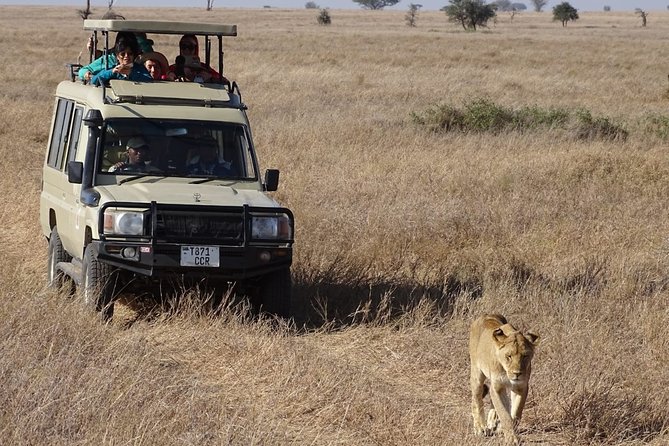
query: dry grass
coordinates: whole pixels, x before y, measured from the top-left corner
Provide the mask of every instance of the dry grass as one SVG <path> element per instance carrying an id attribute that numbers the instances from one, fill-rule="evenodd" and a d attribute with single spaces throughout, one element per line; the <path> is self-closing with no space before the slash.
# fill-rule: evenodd
<path id="1" fill-rule="evenodd" d="M 296 263 L 297 325 L 250 318 L 243 307 L 232 306 L 216 319 L 200 315 L 196 298 L 182 301 L 180 310 L 142 319 L 128 310 L 106 327 L 83 312 L 80 303 L 44 289 L 46 245 L 37 227 L 40 178 L 56 83 L 65 78 L 64 62 L 75 60 L 86 39 L 74 8 L 0 7 L 0 43 L 4 49 L 0 69 L 0 188 L 3 198 L 0 220 L 3 261 L 0 265 L 0 444 L 292 444 L 497 445 L 500 439 L 477 439 L 470 433 L 467 334 L 469 320 L 485 311 L 501 312 L 522 329 L 532 328 L 542 336 L 522 430 L 528 445 L 663 445 L 669 443 L 669 371 L 669 335 L 667 235 L 669 231 L 669 159 L 666 155 L 667 69 L 660 56 L 665 53 L 669 14 L 658 12 L 645 29 L 632 13 L 586 13 L 565 29 L 544 14 L 502 15 L 496 26 L 478 33 L 464 33 L 438 12 L 420 12 L 417 29 L 404 26 L 404 12 L 332 11 L 332 26 L 317 26 L 315 11 L 303 10 L 181 10 L 118 10 L 129 18 L 180 19 L 238 23 L 241 36 L 227 42 L 226 72 L 242 86 L 264 168 L 280 167 L 283 180 L 276 197 L 294 210 L 297 220 Z M 439 105 L 459 107 L 478 97 L 512 109 L 525 107 L 583 109 L 621 125 L 630 133 L 625 140 L 581 139 L 547 129 L 524 132 L 433 132 L 412 122 L 411 115 Z M 176 39 L 166 39 L 160 48 L 176 48 Z"/>

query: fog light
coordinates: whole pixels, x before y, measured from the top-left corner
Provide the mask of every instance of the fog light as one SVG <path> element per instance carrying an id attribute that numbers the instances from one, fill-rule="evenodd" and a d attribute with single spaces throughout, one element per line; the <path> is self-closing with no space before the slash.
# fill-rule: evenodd
<path id="1" fill-rule="evenodd" d="M 126 247 L 121 251 L 121 255 L 125 258 L 135 258 L 137 254 L 137 249 L 134 247 Z"/>
<path id="2" fill-rule="evenodd" d="M 269 262 L 271 259 L 271 255 L 268 251 L 264 251 L 260 253 L 259 256 L 260 261 L 265 262 Z"/>

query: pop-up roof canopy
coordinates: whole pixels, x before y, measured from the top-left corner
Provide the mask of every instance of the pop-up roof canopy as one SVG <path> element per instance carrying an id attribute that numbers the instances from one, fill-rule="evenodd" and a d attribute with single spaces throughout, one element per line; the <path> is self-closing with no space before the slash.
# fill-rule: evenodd
<path id="1" fill-rule="evenodd" d="M 114 32 L 144 32 L 148 34 L 191 34 L 207 36 L 237 36 L 237 25 L 225 25 L 201 23 L 158 21 L 118 20 L 84 20 L 84 30 Z"/>

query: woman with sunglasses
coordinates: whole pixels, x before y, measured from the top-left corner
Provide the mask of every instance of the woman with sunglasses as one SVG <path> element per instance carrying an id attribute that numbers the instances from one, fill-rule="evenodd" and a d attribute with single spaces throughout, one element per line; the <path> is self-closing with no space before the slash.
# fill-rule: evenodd
<path id="1" fill-rule="evenodd" d="M 153 79 L 144 65 L 140 63 L 135 62 L 135 58 L 139 55 L 139 48 L 136 39 L 128 39 L 122 38 L 117 40 L 114 51 L 115 64 L 112 68 L 101 70 L 91 78 L 92 85 L 100 85 L 107 84 L 110 80 L 115 79 L 127 80 L 145 82 L 151 82 Z"/>
<path id="2" fill-rule="evenodd" d="M 199 56 L 199 44 L 196 36 L 191 34 L 187 34 L 182 36 L 179 43 L 179 55 L 175 64 L 171 65 L 169 69 L 168 79 L 176 80 L 202 82 L 215 82 L 221 80 L 221 76 L 218 72 L 208 65 L 200 61 Z M 224 82 L 228 80 L 223 78 Z"/>
<path id="3" fill-rule="evenodd" d="M 101 81 L 107 81 L 110 79 L 127 79 L 141 81 L 151 81 L 151 77 L 146 68 L 142 69 L 133 65 L 134 59 L 139 53 L 139 46 L 136 38 L 133 33 L 125 32 L 119 32 L 116 36 L 114 48 L 107 56 L 102 56 L 80 69 L 78 74 L 80 79 L 85 82 L 89 82 L 96 84 Z M 104 74 L 102 79 L 97 79 L 93 82 L 93 78 L 104 71 L 109 71 Z M 119 60 L 120 52 L 124 52 L 123 57 L 123 61 Z M 106 67 L 113 67 L 109 69 Z"/>

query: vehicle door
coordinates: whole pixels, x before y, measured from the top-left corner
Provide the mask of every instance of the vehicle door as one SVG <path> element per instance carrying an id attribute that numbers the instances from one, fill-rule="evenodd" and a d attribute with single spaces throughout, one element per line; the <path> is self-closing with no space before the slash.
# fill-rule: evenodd
<path id="1" fill-rule="evenodd" d="M 46 163 L 43 169 L 43 186 L 41 196 L 41 220 L 43 226 L 48 225 L 54 218 L 63 245 L 70 254 L 79 257 L 81 249 L 76 245 L 76 231 L 79 230 L 76 225 L 81 185 L 69 183 L 67 176 L 69 161 L 77 160 L 82 132 L 82 119 L 85 107 L 71 100 L 60 97 L 57 101 L 55 115 Z"/>

